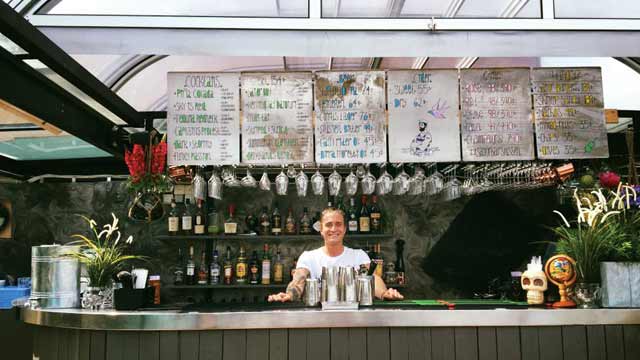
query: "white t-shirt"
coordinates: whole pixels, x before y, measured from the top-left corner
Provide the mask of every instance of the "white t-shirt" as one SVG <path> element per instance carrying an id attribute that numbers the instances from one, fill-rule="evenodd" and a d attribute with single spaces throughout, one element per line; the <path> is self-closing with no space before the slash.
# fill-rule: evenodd
<path id="1" fill-rule="evenodd" d="M 370 264 L 370 259 L 364 251 L 360 249 L 352 249 L 345 246 L 342 254 L 334 257 L 329 256 L 320 248 L 313 250 L 303 252 L 300 256 L 297 263 L 297 268 L 304 268 L 309 270 L 311 278 L 319 279 L 321 277 L 322 267 L 343 266 L 345 267 L 350 266 L 359 269 L 360 265 L 365 264 Z"/>

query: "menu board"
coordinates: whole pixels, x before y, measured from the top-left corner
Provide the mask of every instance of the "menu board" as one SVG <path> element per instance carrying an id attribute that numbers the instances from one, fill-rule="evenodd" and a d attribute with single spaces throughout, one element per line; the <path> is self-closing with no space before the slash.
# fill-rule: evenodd
<path id="1" fill-rule="evenodd" d="M 312 89 L 312 73 L 243 73 L 241 78 L 243 113 L 242 130 L 242 162 L 250 164 L 280 164 L 309 163 L 313 162 Z"/>
<path id="2" fill-rule="evenodd" d="M 386 144 L 385 83 L 385 73 L 381 71 L 360 72 L 356 71 L 347 71 L 343 72 L 316 72 L 315 93 L 316 111 L 315 134 L 316 143 L 315 154 L 316 163 L 326 164 L 372 163 L 385 162 L 387 158 Z"/>
<path id="3" fill-rule="evenodd" d="M 537 68 L 532 70 L 532 74 L 537 150 L 538 158 L 546 159 L 608 158 L 609 154 L 603 104 L 601 68 Z"/>
<path id="4" fill-rule="evenodd" d="M 168 165 L 219 165 L 238 164 L 240 160 L 239 141 L 239 73 L 168 73 L 167 87 L 168 91 L 167 129 L 168 147 Z"/>
<path id="5" fill-rule="evenodd" d="M 494 161 L 517 160 L 534 160 L 533 135 L 533 127 L 531 117 L 531 101 L 529 81 L 529 68 L 497 68 L 495 69 L 469 69 L 461 70 L 460 87 L 461 109 L 462 156 L 464 161 Z"/>
<path id="6" fill-rule="evenodd" d="M 388 79 L 387 94 L 389 114 L 389 161 L 394 162 L 447 162 L 460 161 L 460 137 L 458 113 L 459 104 L 458 87 L 458 70 L 417 70 L 415 71 L 388 71 Z"/>

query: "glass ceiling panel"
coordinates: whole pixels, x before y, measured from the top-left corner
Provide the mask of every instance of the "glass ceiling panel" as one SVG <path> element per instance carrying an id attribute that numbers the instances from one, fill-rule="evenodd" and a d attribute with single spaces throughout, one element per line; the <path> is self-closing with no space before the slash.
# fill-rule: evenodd
<path id="1" fill-rule="evenodd" d="M 372 58 L 356 58 L 348 57 L 350 58 L 338 57 L 334 57 L 332 60 L 331 70 L 348 70 L 371 69 L 371 64 Z"/>
<path id="2" fill-rule="evenodd" d="M 637 0 L 607 0 L 593 1 L 571 0 L 554 0 L 555 16 L 559 18 L 609 18 L 636 19 L 640 18 L 640 2 Z"/>
<path id="3" fill-rule="evenodd" d="M 328 70 L 331 58 L 327 57 L 285 57 L 286 70 L 306 71 L 321 70 Z"/>
<path id="4" fill-rule="evenodd" d="M 227 57 L 169 56 L 144 69 L 129 81 L 123 85 L 117 93 L 120 96 L 138 111 L 161 111 L 166 110 L 167 73 L 173 71 L 196 72 L 214 72 L 225 71 L 229 72 L 252 71 L 280 71 L 284 70 L 283 57 Z"/>
<path id="5" fill-rule="evenodd" d="M 122 15 L 177 16 L 208 16 L 231 17 L 308 17 L 308 0 L 245 0 L 239 1 L 217 0 L 184 0 L 180 1 L 170 0 L 107 0 L 62 0 L 58 1 L 49 1 L 37 14 L 74 15 Z"/>
<path id="6" fill-rule="evenodd" d="M 404 2 L 395 0 L 352 0 L 348 1 L 334 0 L 322 0 L 322 17 L 355 18 L 398 18 L 407 17 L 416 18 L 447 17 L 496 18 L 505 17 L 528 18 L 541 18 L 541 12 L 540 0 L 530 0 L 520 9 L 513 6 L 513 0 L 467 0 L 462 2 L 462 6 L 456 12 L 454 7 L 450 9 L 453 0 L 434 0 L 430 1 L 418 0 L 405 0 Z"/>
<path id="7" fill-rule="evenodd" d="M 42 160 L 65 159 L 82 158 L 111 157 L 112 155 L 76 137 L 70 135 L 52 136 L 47 131 L 23 131 L 21 132 L 0 133 L 0 155 L 16 160 Z M 25 137 L 14 137 L 9 134 L 18 134 Z"/>
<path id="8" fill-rule="evenodd" d="M 383 58 L 380 65 L 380 69 L 411 69 L 416 61 L 417 58 L 413 57 L 390 57 L 386 58 Z"/>
<path id="9" fill-rule="evenodd" d="M 119 55 L 104 55 L 71 55 L 71 57 L 81 65 L 88 71 L 97 78 L 101 80 L 108 74 L 104 74 L 104 71 L 110 67 L 110 66 L 123 56 Z"/>
<path id="10" fill-rule="evenodd" d="M 427 63 L 425 64 L 424 68 L 429 68 L 433 69 L 438 68 L 457 68 L 458 65 L 463 58 L 459 57 L 433 57 L 428 59 Z"/>
<path id="11" fill-rule="evenodd" d="M 539 58 L 519 57 L 481 57 L 476 60 L 472 66 L 472 68 L 480 68 L 503 67 L 540 67 L 540 62 Z"/>

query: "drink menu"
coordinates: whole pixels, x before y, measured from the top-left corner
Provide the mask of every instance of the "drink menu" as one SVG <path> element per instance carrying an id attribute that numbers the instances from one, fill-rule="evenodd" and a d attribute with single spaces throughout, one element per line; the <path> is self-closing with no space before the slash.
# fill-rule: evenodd
<path id="1" fill-rule="evenodd" d="M 509 68 L 507 69 L 466 69 L 461 71 L 460 84 L 462 151 L 463 161 L 494 161 L 517 160 L 534 160 L 533 129 L 531 114 L 531 102 L 529 80 L 530 69 L 526 68 Z"/>
<path id="2" fill-rule="evenodd" d="M 416 71 L 389 71 L 387 91 L 389 118 L 389 158 L 391 162 L 437 162 L 460 161 L 459 101 L 458 90 L 458 70 L 418 70 Z"/>
<path id="3" fill-rule="evenodd" d="M 343 72 L 316 72 L 315 94 L 316 110 L 315 133 L 315 163 L 327 164 L 374 163 L 386 161 L 387 157 L 386 145 L 385 82 L 385 71 L 347 71 Z"/>
<path id="4" fill-rule="evenodd" d="M 601 68 L 537 68 L 532 70 L 532 76 L 536 133 L 537 155 L 541 159 L 605 158 L 609 156 L 603 104 Z"/>
<path id="5" fill-rule="evenodd" d="M 167 113 L 168 165 L 221 165 L 236 164 L 240 163 L 239 134 L 239 73 L 168 73 L 168 109 Z"/>
<path id="6" fill-rule="evenodd" d="M 252 164 L 280 164 L 309 163 L 313 162 L 313 141 L 312 108 L 313 95 L 312 88 L 312 73 L 243 73 L 241 79 L 243 112 L 242 131 L 242 162 Z"/>

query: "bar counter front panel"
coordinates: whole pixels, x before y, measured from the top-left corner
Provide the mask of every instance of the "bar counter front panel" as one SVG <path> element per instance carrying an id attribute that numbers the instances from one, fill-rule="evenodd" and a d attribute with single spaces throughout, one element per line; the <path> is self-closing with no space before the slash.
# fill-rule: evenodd
<path id="1" fill-rule="evenodd" d="M 534 309 L 512 310 L 420 310 L 374 309 L 324 312 L 318 309 L 300 309 L 247 312 L 187 313 L 165 311 L 126 312 L 118 311 L 93 312 L 76 309 L 23 310 L 24 321 L 34 326 L 34 358 L 45 359 L 184 359 L 290 359 L 386 359 L 390 360 L 429 359 L 522 359 L 640 359 L 640 309 L 558 310 Z"/>

